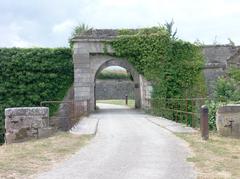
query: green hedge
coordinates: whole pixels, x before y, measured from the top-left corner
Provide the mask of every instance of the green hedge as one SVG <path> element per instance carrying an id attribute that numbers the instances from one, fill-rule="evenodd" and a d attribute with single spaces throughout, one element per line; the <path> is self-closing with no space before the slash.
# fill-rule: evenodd
<path id="1" fill-rule="evenodd" d="M 41 101 L 46 100 L 62 100 L 68 88 L 72 85 L 73 81 L 73 69 L 72 56 L 71 49 L 67 48 L 58 48 L 54 49 L 44 48 L 32 48 L 28 49 L 18 48 L 2 48 L 0 51 L 0 112 L 0 123 L 1 121 L 0 129 L 0 133 L 3 132 L 4 118 L 4 109 L 8 107 L 35 106 L 39 106 Z"/>

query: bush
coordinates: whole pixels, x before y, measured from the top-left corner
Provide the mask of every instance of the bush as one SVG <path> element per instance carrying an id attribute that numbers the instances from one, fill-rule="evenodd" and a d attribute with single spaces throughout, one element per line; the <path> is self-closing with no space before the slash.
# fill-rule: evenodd
<path id="1" fill-rule="evenodd" d="M 222 104 L 217 102 L 216 102 L 213 100 L 208 100 L 210 101 L 206 101 L 206 104 L 208 108 L 209 112 L 208 116 L 209 122 L 209 129 L 212 130 L 216 130 L 216 114 L 218 107 Z"/>
<path id="2" fill-rule="evenodd" d="M 215 100 L 221 102 L 236 101 L 240 100 L 240 91 L 236 80 L 230 77 L 220 77 L 217 81 L 214 93 L 214 96 Z"/>
<path id="3" fill-rule="evenodd" d="M 35 106 L 39 106 L 41 101 L 46 100 L 62 100 L 68 88 L 72 85 L 73 81 L 73 73 L 72 54 L 70 49 L 66 48 L 58 48 L 54 49 L 42 48 L 33 48 L 29 49 L 15 48 L 2 48 L 0 51 L 0 120 L 0 133 L 4 132 L 3 131 L 4 119 L 4 109 L 8 107 Z"/>
<path id="4" fill-rule="evenodd" d="M 228 70 L 225 76 L 221 77 L 217 80 L 214 92 L 214 99 L 206 102 L 207 105 L 209 109 L 209 125 L 210 129 L 216 129 L 216 112 L 219 106 L 229 103 L 240 103 L 240 70 L 239 68 L 235 68 L 233 67 Z"/>

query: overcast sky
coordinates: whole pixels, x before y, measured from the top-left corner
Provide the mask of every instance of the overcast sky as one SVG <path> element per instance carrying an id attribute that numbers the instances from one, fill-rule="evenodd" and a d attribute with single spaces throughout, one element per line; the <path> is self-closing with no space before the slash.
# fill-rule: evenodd
<path id="1" fill-rule="evenodd" d="M 224 44 L 228 43 L 228 38 L 231 38 L 236 44 L 240 45 L 240 0 L 0 0 L 0 47 L 34 47 L 38 46 L 45 47 L 59 47 L 68 46 L 68 39 L 74 26 L 80 23 L 84 23 L 94 28 L 133 28 L 148 27 L 165 23 L 173 18 L 175 22 L 175 26 L 178 30 L 178 37 L 185 40 L 193 42 L 198 39 L 206 44 L 211 44 L 215 41 Z"/>

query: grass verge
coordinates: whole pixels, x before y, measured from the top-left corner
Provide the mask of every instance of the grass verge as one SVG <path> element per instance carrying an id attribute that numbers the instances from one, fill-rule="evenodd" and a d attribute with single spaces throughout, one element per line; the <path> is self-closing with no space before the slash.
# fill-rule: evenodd
<path id="1" fill-rule="evenodd" d="M 198 178 L 204 178 L 208 179 L 217 178 L 215 179 L 224 178 L 240 178 L 240 140 L 226 137 L 219 136 L 217 133 L 210 133 L 210 138 L 207 142 L 202 140 L 199 133 L 194 134 L 176 134 L 180 137 L 187 141 L 195 154 L 187 160 L 194 163 L 198 172 Z"/>
<path id="2" fill-rule="evenodd" d="M 104 103 L 109 104 L 122 105 L 126 105 L 125 102 L 125 100 L 118 99 L 115 99 L 111 100 L 97 100 L 97 103 Z M 130 100 L 132 99 L 128 100 L 128 105 L 130 108 L 134 108 L 135 106 L 135 100 Z"/>
<path id="3" fill-rule="evenodd" d="M 0 178 L 32 178 L 34 174 L 49 169 L 60 161 L 64 159 L 68 156 L 75 153 L 77 151 L 83 146 L 90 140 L 91 136 L 76 136 L 66 132 L 58 132 L 53 136 L 48 138 L 33 140 L 27 142 L 21 143 L 15 143 L 13 144 L 0 146 Z"/>

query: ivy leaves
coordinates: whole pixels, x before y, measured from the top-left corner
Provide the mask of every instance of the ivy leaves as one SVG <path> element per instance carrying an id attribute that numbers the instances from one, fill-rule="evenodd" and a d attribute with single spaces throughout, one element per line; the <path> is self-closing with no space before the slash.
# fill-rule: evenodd
<path id="1" fill-rule="evenodd" d="M 166 98 L 179 97 L 185 95 L 187 89 L 189 89 L 196 84 L 196 80 L 200 74 L 201 68 L 203 64 L 203 58 L 201 53 L 201 49 L 197 46 L 187 42 L 173 38 L 171 36 L 165 27 L 154 27 L 150 28 L 146 28 L 137 30 L 120 30 L 118 38 L 110 42 L 110 44 L 114 50 L 116 56 L 125 58 L 136 68 L 138 72 L 144 75 L 146 79 L 153 81 L 153 97 L 158 98 Z"/>

